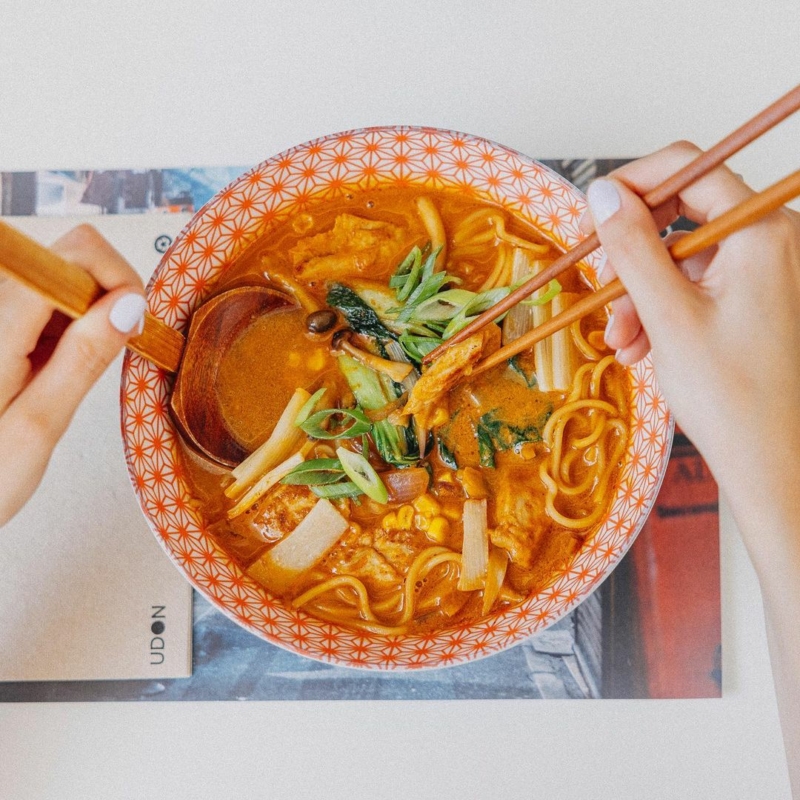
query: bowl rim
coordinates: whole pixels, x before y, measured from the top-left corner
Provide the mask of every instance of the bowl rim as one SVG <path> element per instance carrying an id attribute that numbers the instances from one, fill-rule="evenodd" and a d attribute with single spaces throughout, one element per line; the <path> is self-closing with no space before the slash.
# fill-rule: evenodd
<path id="1" fill-rule="evenodd" d="M 626 527 L 618 517 L 619 530 L 626 529 L 623 539 L 605 551 L 599 572 L 582 574 L 582 588 L 577 594 L 565 593 L 556 585 L 568 575 L 586 549 L 579 550 L 564 571 L 553 576 L 547 586 L 512 609 L 498 612 L 473 622 L 427 634 L 378 637 L 321 621 L 301 610 L 291 610 L 257 584 L 199 527 L 198 534 L 209 548 L 201 556 L 212 563 L 219 558 L 241 583 L 254 585 L 262 605 L 283 609 L 283 614 L 265 614 L 261 626 L 245 618 L 209 588 L 209 584 L 189 568 L 174 539 L 157 520 L 167 514 L 146 497 L 137 461 L 144 459 L 133 437 L 130 422 L 140 411 L 131 412 L 130 387 L 148 381 L 161 400 L 156 402 L 154 421 L 173 427 L 163 402 L 170 385 L 168 376 L 128 350 L 123 362 L 120 392 L 122 434 L 127 468 L 137 500 L 148 524 L 162 548 L 192 586 L 234 622 L 271 643 L 303 656 L 340 666 L 393 671 L 441 668 L 466 663 L 503 651 L 555 623 L 589 597 L 611 573 L 632 544 L 648 517 L 665 474 L 675 423 L 655 382 L 649 357 L 630 371 L 639 377 L 629 402 L 633 420 L 641 419 L 640 399 L 648 388 L 654 414 L 661 412 L 652 434 L 661 443 L 655 473 L 633 508 L 636 521 Z M 555 171 L 524 154 L 488 139 L 457 131 L 426 126 L 389 125 L 352 129 L 319 137 L 287 149 L 259 163 L 235 179 L 196 212 L 174 240 L 148 282 L 147 293 L 151 312 L 173 325 L 184 323 L 197 303 L 203 300 L 202 287 L 193 299 L 159 304 L 155 302 L 188 239 L 204 224 L 223 219 L 222 208 L 238 192 L 260 182 L 264 171 L 337 143 L 368 141 L 371 135 L 395 137 L 396 142 L 423 135 L 447 143 L 457 150 L 472 147 L 507 158 L 521 173 L 532 170 L 545 178 L 571 201 L 570 214 L 585 205 L 580 191 Z M 235 256 L 209 263 L 215 277 L 271 226 L 298 209 L 295 201 L 280 213 L 272 211 L 257 232 L 234 243 Z M 191 497 L 172 449 L 172 463 L 162 449 L 153 451 L 158 462 L 180 491 L 172 498 L 186 513 L 191 513 Z M 353 639 L 351 655 L 343 657 L 338 647 L 310 646 L 301 639 L 299 644 L 283 631 L 286 626 L 315 628 L 319 640 Z M 609 513 L 593 536 L 592 541 L 604 530 L 617 506 L 624 478 L 622 472 L 616 485 Z M 558 235 L 535 224 L 529 216 L 528 221 L 562 249 L 570 245 L 558 225 Z M 495 618 L 511 616 L 518 609 L 525 609 L 518 624 L 508 624 L 498 638 Z M 546 606 L 533 616 L 529 607 L 550 589 L 551 609 Z M 592 277 L 601 259 L 599 250 L 583 261 Z M 468 633 L 477 630 L 489 635 L 489 643 L 467 642 Z M 526 216 L 504 197 L 488 198 L 522 217 Z M 454 639 L 455 655 L 436 645 L 440 638 Z M 417 653 L 392 654 L 393 648 L 403 649 L 400 643 L 419 646 Z M 631 434 L 622 469 L 629 467 L 634 439 Z M 458 188 L 453 181 L 432 188 Z M 319 195 L 311 193 L 304 202 L 313 203 Z M 192 533 L 178 529 L 178 540 Z M 376 186 L 393 182 L 379 177 Z M 371 658 L 363 658 L 362 650 L 370 651 Z M 346 189 L 352 184 L 342 183 L 337 190 Z M 474 164 L 464 174 L 473 176 Z M 386 651 L 378 658 L 372 651 Z M 237 599 L 234 606 L 248 605 Z M 483 195 L 492 193 L 482 186 Z"/>

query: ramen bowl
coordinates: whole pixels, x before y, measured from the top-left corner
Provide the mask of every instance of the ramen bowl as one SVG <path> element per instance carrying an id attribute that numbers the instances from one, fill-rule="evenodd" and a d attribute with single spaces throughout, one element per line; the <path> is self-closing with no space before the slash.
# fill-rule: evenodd
<path id="1" fill-rule="evenodd" d="M 343 666 L 382 670 L 434 668 L 460 664 L 504 650 L 553 624 L 589 596 L 614 568 L 631 545 L 651 509 L 666 469 L 673 424 L 647 358 L 631 369 L 630 436 L 613 489 L 613 499 L 597 530 L 546 586 L 514 607 L 504 608 L 476 622 L 421 635 L 379 636 L 324 622 L 270 594 L 243 571 L 213 539 L 180 465 L 178 436 L 167 410 L 172 377 L 130 351 L 124 360 L 121 397 L 122 428 L 128 468 L 140 506 L 159 543 L 189 582 L 220 610 L 250 632 L 300 655 Z M 544 165 L 498 144 L 466 134 L 429 128 L 381 127 L 334 134 L 298 146 L 261 163 L 230 184 L 197 213 L 164 256 L 148 287 L 149 311 L 169 325 L 185 331 L 194 309 L 207 297 L 215 283 L 248 247 L 290 216 L 319 202 L 358 191 L 388 186 L 418 186 L 428 190 L 449 190 L 494 203 L 531 225 L 563 251 L 580 241 L 578 222 L 585 205 L 581 192 Z M 592 280 L 601 256 L 597 250 L 582 264 Z"/>

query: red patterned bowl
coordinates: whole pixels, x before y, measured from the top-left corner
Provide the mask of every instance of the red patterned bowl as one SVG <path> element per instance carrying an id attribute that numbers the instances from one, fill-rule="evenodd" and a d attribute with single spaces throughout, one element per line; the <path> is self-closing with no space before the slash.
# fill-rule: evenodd
<path id="1" fill-rule="evenodd" d="M 127 463 L 137 497 L 150 526 L 168 555 L 196 588 L 238 624 L 273 643 L 302 655 L 346 666 L 375 669 L 411 669 L 441 667 L 465 662 L 506 649 L 555 622 L 589 595 L 612 570 L 634 540 L 654 502 L 666 466 L 673 424 L 655 380 L 649 358 L 633 368 L 632 433 L 610 512 L 600 527 L 552 584 L 517 607 L 493 614 L 479 622 L 432 634 L 385 637 L 367 635 L 319 621 L 300 610 L 291 610 L 255 583 L 211 539 L 182 476 L 176 453 L 176 435 L 166 409 L 171 377 L 137 355 L 128 353 L 124 362 L 121 394 L 123 431 Z M 246 246 L 282 219 L 315 201 L 381 185 L 417 185 L 435 189 L 449 188 L 496 202 L 530 223 L 563 249 L 574 246 L 580 238 L 577 223 L 584 207 L 583 197 L 573 186 L 541 164 L 490 141 L 447 130 L 389 126 L 335 134 L 303 144 L 263 162 L 232 183 L 196 214 L 164 257 L 148 286 L 149 312 L 181 330 L 214 281 Z M 591 272 L 598 264 L 599 251 L 586 260 Z"/>

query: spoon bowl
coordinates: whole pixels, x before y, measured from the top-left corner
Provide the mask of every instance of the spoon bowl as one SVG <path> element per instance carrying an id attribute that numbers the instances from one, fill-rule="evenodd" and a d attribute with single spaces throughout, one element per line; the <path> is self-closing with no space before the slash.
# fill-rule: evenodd
<path id="1" fill-rule="evenodd" d="M 174 421 L 185 438 L 204 456 L 227 467 L 234 467 L 249 454 L 226 423 L 225 416 L 213 388 L 224 356 L 236 339 L 257 319 L 272 312 L 297 305 L 287 294 L 261 285 L 248 285 L 228 290 L 214 296 L 197 309 L 192 317 L 180 366 L 175 381 L 170 401 L 170 407 Z"/>

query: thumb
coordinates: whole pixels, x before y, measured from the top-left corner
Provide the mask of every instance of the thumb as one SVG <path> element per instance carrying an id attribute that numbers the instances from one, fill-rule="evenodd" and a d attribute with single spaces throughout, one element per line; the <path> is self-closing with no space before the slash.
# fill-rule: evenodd
<path id="1" fill-rule="evenodd" d="M 674 325 L 687 319 L 687 305 L 691 304 L 695 296 L 694 288 L 678 269 L 660 235 L 650 210 L 637 195 L 620 182 L 612 179 L 602 179 L 590 184 L 586 197 L 595 222 L 595 227 L 608 259 L 628 292 L 644 328 L 653 344 L 663 331 L 668 334 Z"/>

